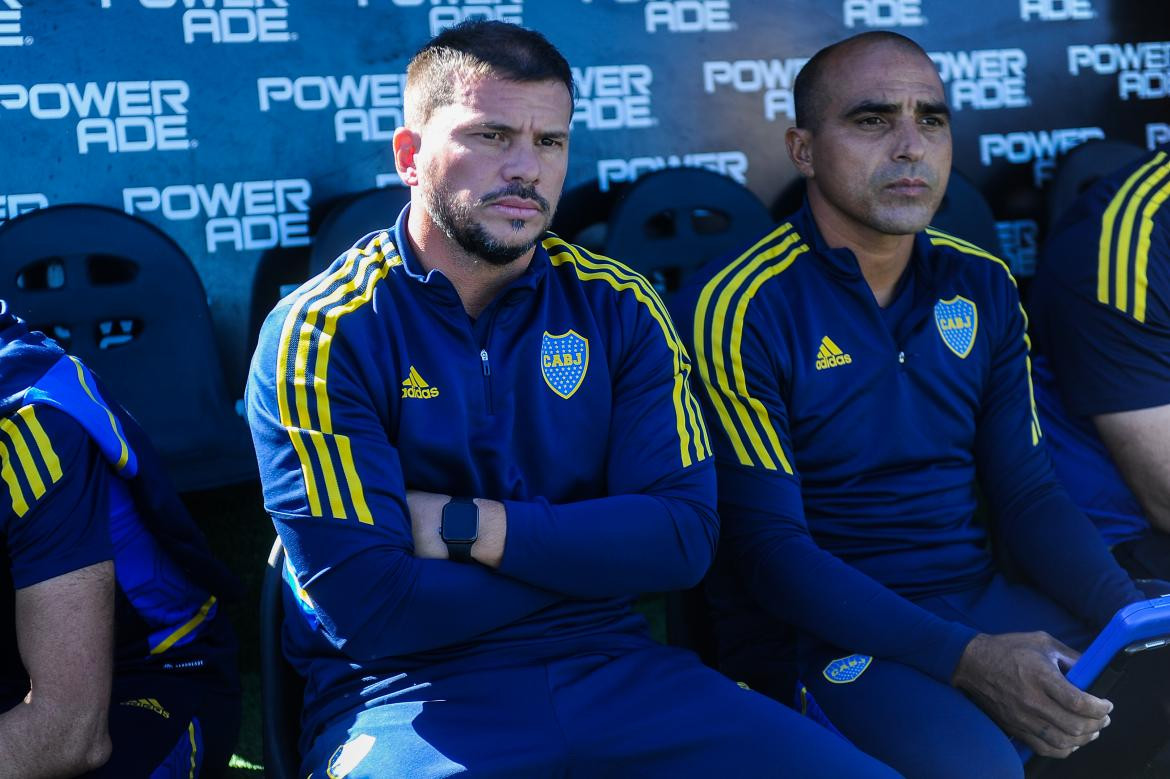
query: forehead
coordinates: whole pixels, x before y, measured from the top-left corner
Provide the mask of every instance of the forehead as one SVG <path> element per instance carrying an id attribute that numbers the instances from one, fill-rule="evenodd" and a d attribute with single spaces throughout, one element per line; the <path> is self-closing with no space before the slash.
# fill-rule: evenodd
<path id="1" fill-rule="evenodd" d="M 514 126 L 532 124 L 544 129 L 566 129 L 572 112 L 570 95 L 564 84 L 555 80 L 528 82 L 512 81 L 489 75 L 476 77 L 466 76 L 457 78 L 454 88 L 454 102 L 436 109 L 435 118 L 443 117 L 448 123 L 461 124 L 481 122 Z"/>
<path id="2" fill-rule="evenodd" d="M 822 83 L 827 92 L 827 104 L 839 110 L 866 99 L 897 103 L 923 101 L 940 103 L 945 102 L 944 90 L 936 67 L 930 59 L 913 50 L 889 43 L 879 43 L 858 46 L 845 50 L 831 60 Z"/>

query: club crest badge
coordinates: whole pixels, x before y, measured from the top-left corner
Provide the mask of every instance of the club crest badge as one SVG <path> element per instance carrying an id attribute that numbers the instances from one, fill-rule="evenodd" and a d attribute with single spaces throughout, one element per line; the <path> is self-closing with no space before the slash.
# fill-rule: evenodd
<path id="1" fill-rule="evenodd" d="M 956 296 L 948 300 L 939 300 L 934 307 L 934 316 L 937 328 L 943 341 L 952 352 L 962 359 L 969 355 L 974 345 L 978 327 L 978 312 L 974 302 L 962 296 Z"/>
<path id="2" fill-rule="evenodd" d="M 853 682 L 868 668 L 872 661 L 872 657 L 867 655 L 855 654 L 834 660 L 825 667 L 823 674 L 828 681 L 835 684 L 843 684 Z"/>
<path id="3" fill-rule="evenodd" d="M 550 389 L 561 398 L 568 399 L 579 389 L 585 377 L 588 368 L 589 356 L 588 340 L 570 328 L 566 333 L 553 336 L 546 330 L 542 336 L 540 361 L 543 378 Z"/>

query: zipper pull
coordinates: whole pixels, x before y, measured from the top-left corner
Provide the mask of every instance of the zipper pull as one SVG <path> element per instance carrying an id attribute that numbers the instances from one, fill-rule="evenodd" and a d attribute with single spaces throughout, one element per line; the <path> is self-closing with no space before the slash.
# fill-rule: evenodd
<path id="1" fill-rule="evenodd" d="M 483 375 L 486 376 L 490 376 L 490 366 L 488 353 L 486 349 L 481 349 L 480 353 L 480 357 L 482 365 Z"/>

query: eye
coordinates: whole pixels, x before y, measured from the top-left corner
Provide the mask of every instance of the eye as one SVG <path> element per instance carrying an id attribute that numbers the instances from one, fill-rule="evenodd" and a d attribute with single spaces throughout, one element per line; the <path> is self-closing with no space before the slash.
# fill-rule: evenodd
<path id="1" fill-rule="evenodd" d="M 541 146 L 552 148 L 560 148 L 564 146 L 564 141 L 557 138 L 546 137 L 541 139 L 540 142 Z"/>
<path id="2" fill-rule="evenodd" d="M 492 141 L 501 139 L 502 135 L 499 131 L 484 131 L 479 133 L 480 137 L 486 140 Z"/>
<path id="3" fill-rule="evenodd" d="M 939 115 L 933 115 L 931 116 L 926 116 L 921 119 L 922 123 L 932 127 L 944 127 L 946 124 L 946 118 Z"/>
<path id="4" fill-rule="evenodd" d="M 872 115 L 863 117 L 858 120 L 858 124 L 864 127 L 877 127 L 883 125 L 884 121 L 880 116 Z"/>

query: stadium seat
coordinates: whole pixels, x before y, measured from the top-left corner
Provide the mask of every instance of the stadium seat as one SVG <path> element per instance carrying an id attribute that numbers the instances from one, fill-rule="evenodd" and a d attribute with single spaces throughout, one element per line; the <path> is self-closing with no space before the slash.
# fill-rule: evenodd
<path id="1" fill-rule="evenodd" d="M 952 169 L 945 195 L 931 222 L 932 226 L 972 243 L 997 257 L 1002 257 L 1003 253 L 995 218 L 988 202 L 973 183 L 956 169 Z"/>
<path id="2" fill-rule="evenodd" d="M 605 254 L 632 267 L 648 278 L 662 296 L 670 296 L 702 264 L 745 248 L 772 228 L 773 222 L 766 207 L 751 191 L 731 178 L 706 169 L 681 167 L 663 169 L 643 176 L 633 183 L 615 205 L 609 220 L 605 246 Z"/>
<path id="3" fill-rule="evenodd" d="M 299 770 L 298 742 L 304 683 L 287 662 L 283 654 L 281 637 L 283 618 L 283 570 L 285 557 L 282 545 L 278 537 L 271 548 L 262 584 L 260 620 L 260 652 L 263 749 L 265 765 L 265 775 L 277 779 L 297 779 Z"/>
<path id="4" fill-rule="evenodd" d="M 609 185 L 605 191 L 601 190 L 598 179 L 592 179 L 565 190 L 561 197 L 550 229 L 565 240 L 599 253 L 604 251 L 607 223 L 615 202 L 628 185 L 621 182 Z"/>
<path id="5" fill-rule="evenodd" d="M 330 210 L 317 230 L 312 243 L 309 264 L 309 276 L 315 276 L 326 268 L 360 238 L 373 231 L 393 226 L 401 210 L 410 200 L 410 188 L 403 186 L 392 186 L 366 190 L 344 199 Z"/>
<path id="6" fill-rule="evenodd" d="M 1115 171 L 1145 154 L 1145 150 L 1138 145 L 1119 140 L 1092 140 L 1074 147 L 1059 163 L 1047 194 L 1045 211 L 1050 229 L 1076 199 L 1099 179 Z"/>
<path id="7" fill-rule="evenodd" d="M 195 268 L 179 246 L 154 225 L 117 210 L 96 205 L 60 205 L 27 213 L 0 226 L 0 296 L 8 300 L 14 312 L 54 338 L 96 372 L 151 437 L 179 491 L 206 489 L 256 478 L 257 469 L 250 436 L 229 395 L 214 336 L 207 297 Z"/>

